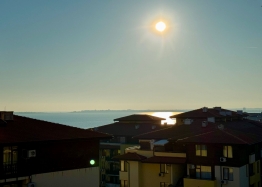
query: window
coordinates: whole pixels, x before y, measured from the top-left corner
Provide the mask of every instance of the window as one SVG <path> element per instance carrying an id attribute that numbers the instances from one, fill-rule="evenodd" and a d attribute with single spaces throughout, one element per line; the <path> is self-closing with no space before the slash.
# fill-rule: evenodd
<path id="1" fill-rule="evenodd" d="M 196 156 L 207 156 L 207 149 L 206 145 L 197 145 L 195 146 L 196 150 Z"/>
<path id="2" fill-rule="evenodd" d="M 229 168 L 225 167 L 223 169 L 223 178 L 224 180 L 228 180 L 233 181 L 233 168 Z"/>
<path id="3" fill-rule="evenodd" d="M 4 147 L 3 150 L 3 163 L 4 171 L 7 173 L 16 173 L 17 171 L 17 166 L 16 168 L 18 155 L 17 148 L 17 146 L 12 146 L 10 147 Z"/>
<path id="4" fill-rule="evenodd" d="M 126 180 L 121 180 L 121 187 L 128 187 L 128 181 Z"/>
<path id="5" fill-rule="evenodd" d="M 160 164 L 160 173 L 166 173 L 166 164 Z"/>
<path id="6" fill-rule="evenodd" d="M 196 178 L 201 179 L 211 179 L 211 166 L 203 166 L 197 165 L 196 168 Z"/>
<path id="7" fill-rule="evenodd" d="M 254 169 L 254 163 L 250 163 L 252 164 L 249 164 L 249 176 L 253 176 L 255 174 Z"/>
<path id="8" fill-rule="evenodd" d="M 233 151 L 232 146 L 223 146 L 223 156 L 229 158 L 233 158 Z"/>
<path id="9" fill-rule="evenodd" d="M 121 160 L 121 171 L 127 171 L 127 169 L 125 161 Z"/>

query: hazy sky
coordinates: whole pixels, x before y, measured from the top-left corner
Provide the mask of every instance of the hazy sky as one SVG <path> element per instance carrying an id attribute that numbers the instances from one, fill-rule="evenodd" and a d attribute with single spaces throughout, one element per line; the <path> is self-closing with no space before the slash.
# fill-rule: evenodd
<path id="1" fill-rule="evenodd" d="M 67 111 L 93 109 L 188 109 L 204 107 L 221 106 L 225 108 L 244 107 L 262 107 L 262 0 L 215 0 L 173 0 L 123 1 L 103 0 L 97 1 L 75 0 L 47 0 L 43 1 L 31 0 L 16 1 L 12 0 L 0 0 L 0 110 L 27 111 Z M 161 19 L 166 22 L 168 29 L 164 34 L 157 34 L 152 28 L 152 24 Z"/>

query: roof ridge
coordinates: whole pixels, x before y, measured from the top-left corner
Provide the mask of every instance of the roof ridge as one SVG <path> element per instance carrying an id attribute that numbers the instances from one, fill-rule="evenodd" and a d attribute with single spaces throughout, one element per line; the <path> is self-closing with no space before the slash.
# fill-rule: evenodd
<path id="1" fill-rule="evenodd" d="M 176 142 L 182 140 L 188 139 L 188 138 L 200 136 L 212 133 L 213 132 L 215 132 L 215 130 L 211 130 L 213 131 L 209 131 L 201 134 L 194 135 L 192 136 L 179 139 L 176 140 Z"/>

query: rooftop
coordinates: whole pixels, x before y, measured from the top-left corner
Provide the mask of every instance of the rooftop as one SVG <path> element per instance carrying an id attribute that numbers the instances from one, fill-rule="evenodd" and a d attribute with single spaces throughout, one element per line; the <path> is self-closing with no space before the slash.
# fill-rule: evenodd
<path id="1" fill-rule="evenodd" d="M 96 138 L 100 139 L 112 137 L 110 135 L 89 130 L 82 129 L 61 124 L 44 121 L 16 115 L 13 115 L 13 120 L 9 120 L 7 121 L 1 120 L 0 131 L 0 143 L 13 143 L 24 142 L 47 141 L 62 140 L 83 139 L 92 139 Z"/>

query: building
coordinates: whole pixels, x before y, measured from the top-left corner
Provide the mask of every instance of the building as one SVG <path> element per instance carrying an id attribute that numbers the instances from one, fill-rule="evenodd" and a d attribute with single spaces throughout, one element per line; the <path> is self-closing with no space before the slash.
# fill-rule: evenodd
<path id="1" fill-rule="evenodd" d="M 0 160 L 2 160 L 0 174 L 0 186 L 7 187 L 47 187 L 68 186 L 66 187 L 81 186 L 99 186 L 99 143 L 101 139 L 107 139 L 112 137 L 108 135 L 101 133 L 68 126 L 15 115 L 11 112 L 0 112 L 0 145 L 2 152 Z"/>
<path id="2" fill-rule="evenodd" d="M 248 117 L 247 115 L 247 119 L 254 120 L 254 121 L 258 121 L 262 122 L 262 112 L 260 113 L 247 113 Z"/>
<path id="3" fill-rule="evenodd" d="M 245 119 L 246 115 L 239 111 L 237 112 L 226 110 L 219 107 L 211 108 L 204 107 L 200 109 L 179 114 L 172 117 L 177 119 L 178 124 L 169 128 L 139 135 L 134 137 L 139 140 L 140 145 L 127 148 L 124 154 L 114 157 L 114 159 L 120 160 L 121 164 L 120 178 L 121 182 L 121 187 L 141 187 L 145 186 L 158 187 L 180 186 L 189 187 L 219 187 L 223 186 L 234 187 L 261 187 L 261 171 L 262 135 L 262 125 L 261 123 Z"/>
<path id="4" fill-rule="evenodd" d="M 162 129 L 168 127 L 165 125 L 161 125 L 161 121 L 166 119 L 162 118 L 156 117 L 150 115 L 138 114 L 127 116 L 115 119 L 114 118 L 115 123 L 110 124 L 98 127 L 93 130 L 97 130 L 95 131 L 111 134 L 115 137 L 109 140 L 101 140 L 100 147 L 101 162 L 100 163 L 100 186 L 102 187 L 106 186 L 107 187 L 119 187 L 120 185 L 119 177 L 120 165 L 119 161 L 113 160 L 112 161 L 112 157 L 119 155 L 124 153 L 125 148 L 132 146 L 139 145 L 139 140 L 131 138 L 136 135 L 156 130 Z"/>

